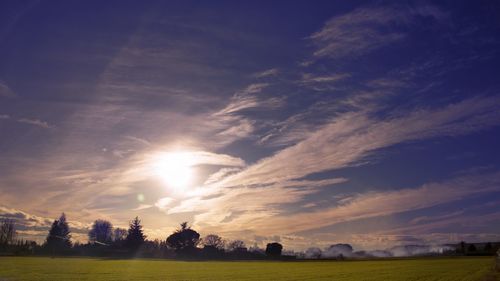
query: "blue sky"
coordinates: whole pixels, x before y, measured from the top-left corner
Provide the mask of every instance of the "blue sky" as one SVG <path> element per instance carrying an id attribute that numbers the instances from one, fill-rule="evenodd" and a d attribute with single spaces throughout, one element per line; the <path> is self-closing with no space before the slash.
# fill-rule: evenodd
<path id="1" fill-rule="evenodd" d="M 298 249 L 344 242 L 363 250 L 410 243 L 437 244 L 449 242 L 499 240 L 500 233 L 500 154 L 499 149 L 500 101 L 498 71 L 500 60 L 500 5 L 494 1 L 475 3 L 463 1 L 438 2 L 290 1 L 243 2 L 87 1 L 3 1 L 0 5 L 0 216 L 17 218 L 20 236 L 43 240 L 52 219 L 65 211 L 71 223 L 74 238 L 85 242 L 88 225 L 95 219 L 107 219 L 120 228 L 137 215 L 142 219 L 149 237 L 163 239 L 185 219 L 204 235 L 215 232 L 228 239 L 242 238 L 250 245 L 278 240 L 288 248 Z"/>

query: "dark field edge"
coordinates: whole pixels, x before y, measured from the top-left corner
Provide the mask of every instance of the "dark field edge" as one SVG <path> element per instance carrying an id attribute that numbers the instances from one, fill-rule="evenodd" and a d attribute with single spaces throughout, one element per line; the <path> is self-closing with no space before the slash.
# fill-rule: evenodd
<path id="1" fill-rule="evenodd" d="M 0 259 L 3 258 L 41 258 L 64 259 L 81 259 L 104 260 L 133 260 L 156 261 L 171 261 L 194 262 L 282 262 L 286 263 L 301 262 L 309 263 L 322 262 L 348 262 L 371 261 L 373 262 L 378 261 L 385 261 L 416 260 L 436 260 L 459 259 L 474 259 L 491 257 L 492 263 L 492 267 L 495 267 L 495 258 L 491 256 L 425 256 L 403 257 L 370 258 L 356 259 L 345 259 L 341 260 L 337 259 L 266 259 L 191 259 L 169 258 L 158 258 L 136 257 L 107 257 L 85 256 L 52 256 L 46 255 L 26 256 L 4 255 L 0 255 Z"/>

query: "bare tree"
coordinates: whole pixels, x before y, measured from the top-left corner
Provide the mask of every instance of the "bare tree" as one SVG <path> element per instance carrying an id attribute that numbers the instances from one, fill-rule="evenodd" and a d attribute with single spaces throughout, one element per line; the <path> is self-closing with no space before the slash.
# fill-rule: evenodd
<path id="1" fill-rule="evenodd" d="M 229 242 L 227 246 L 228 251 L 232 252 L 233 251 L 240 251 L 244 249 L 246 250 L 246 246 L 244 242 L 241 240 L 236 240 Z"/>
<path id="2" fill-rule="evenodd" d="M 127 235 L 127 230 L 123 228 L 115 228 L 113 232 L 113 241 L 116 242 L 124 241 L 126 239 Z"/>
<path id="3" fill-rule="evenodd" d="M 202 239 L 202 243 L 204 246 L 205 247 L 211 247 L 219 250 L 224 249 L 225 242 L 223 240 L 220 236 L 214 234 L 210 234 L 208 235 Z"/>
<path id="4" fill-rule="evenodd" d="M 14 221 L 10 219 L 3 219 L 0 223 L 0 247 L 4 247 L 10 244 L 14 241 L 16 235 L 15 224 L 14 226 Z"/>

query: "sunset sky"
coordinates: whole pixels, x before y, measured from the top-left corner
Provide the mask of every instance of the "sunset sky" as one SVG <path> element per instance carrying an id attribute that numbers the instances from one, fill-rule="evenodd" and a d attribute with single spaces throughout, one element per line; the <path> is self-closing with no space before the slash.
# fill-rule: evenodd
<path id="1" fill-rule="evenodd" d="M 203 235 L 216 233 L 227 239 L 242 239 L 251 246 L 279 240 L 288 250 L 339 243 L 350 243 L 357 249 L 380 249 L 402 244 L 437 244 L 462 241 L 498 241 L 500 237 L 500 2 L 496 1 L 386 2 L 336 1 L 0 1 L 0 217 L 16 218 L 19 236 L 43 242 L 52 221 L 65 211 L 75 240 L 85 242 L 89 225 L 96 219 L 107 219 L 118 227 L 127 227 L 129 220 L 139 215 L 149 239 L 164 239 L 184 220 Z"/>

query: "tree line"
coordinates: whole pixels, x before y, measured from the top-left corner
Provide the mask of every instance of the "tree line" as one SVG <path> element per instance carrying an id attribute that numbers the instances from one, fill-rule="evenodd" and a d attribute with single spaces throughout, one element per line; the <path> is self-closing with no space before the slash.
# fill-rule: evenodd
<path id="1" fill-rule="evenodd" d="M 294 257 L 282 255 L 283 246 L 279 242 L 268 243 L 265 250 L 255 247 L 249 249 L 242 240 L 227 241 L 216 234 L 210 234 L 203 237 L 186 222 L 181 223 L 179 227 L 164 240 L 148 240 L 144 232 L 140 219 L 136 216 L 130 223 L 128 229 L 120 228 L 114 228 L 111 222 L 101 219 L 95 220 L 88 232 L 88 243 L 72 242 L 72 234 L 65 214 L 63 213 L 58 219 L 54 220 L 43 244 L 39 245 L 31 241 L 23 241 L 23 246 L 26 242 L 31 246 L 23 253 L 34 253 L 54 256 L 67 255 L 134 257 L 176 258 L 189 259 L 249 259 L 282 258 L 289 259 Z M 20 248 L 13 243 L 16 233 L 13 220 L 4 220 L 0 226 L 0 252 L 5 251 L 10 244 L 10 250 Z M 20 251 L 10 251 L 18 253 Z"/>
<path id="2" fill-rule="evenodd" d="M 387 250 L 361 251 L 354 251 L 350 244 L 335 244 L 323 249 L 312 247 L 303 252 L 283 254 L 283 246 L 277 242 L 268 243 L 265 249 L 261 249 L 255 246 L 248 248 L 243 240 L 235 240 L 227 241 L 216 234 L 210 234 L 203 237 L 186 222 L 181 223 L 177 229 L 163 240 L 148 240 L 140 220 L 137 216 L 130 223 L 128 229 L 113 227 L 111 222 L 100 219 L 94 221 L 88 232 L 88 242 L 84 243 L 77 242 L 73 243 L 71 231 L 65 214 L 63 213 L 58 219 L 54 220 L 43 243 L 39 244 L 33 241 L 17 239 L 14 219 L 0 219 L 0 254 L 27 255 L 33 254 L 57 256 L 76 255 L 82 256 L 127 257 L 175 258 L 186 259 L 293 259 L 297 258 L 316 259 L 372 258 L 397 256 L 396 252 L 405 252 L 409 255 L 436 255 L 425 249 L 430 246 L 418 245 L 397 246 Z M 442 255 L 493 255 L 500 247 L 500 243 L 461 243 L 445 245 L 447 249 L 437 254 Z"/>

